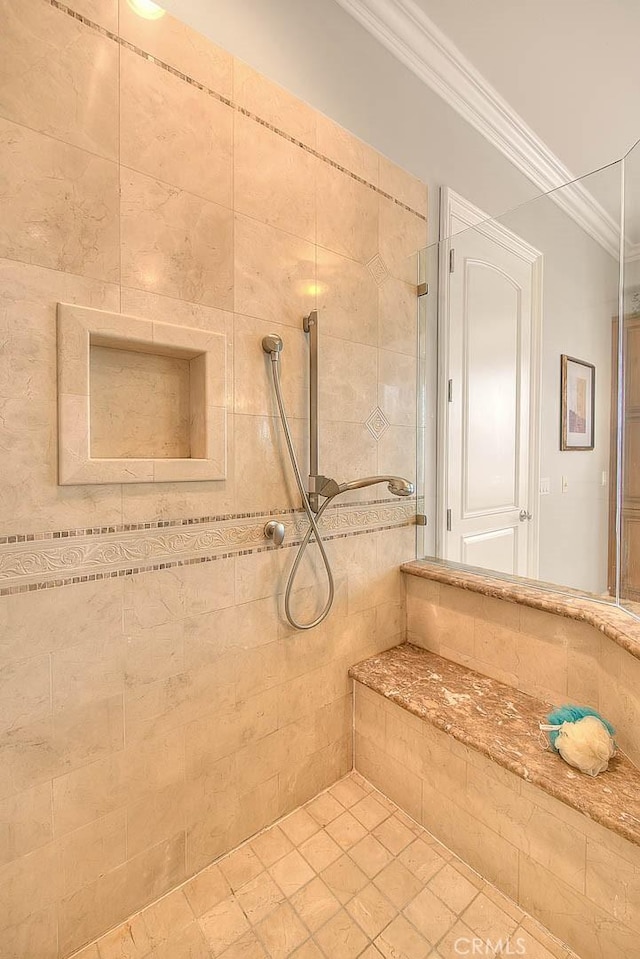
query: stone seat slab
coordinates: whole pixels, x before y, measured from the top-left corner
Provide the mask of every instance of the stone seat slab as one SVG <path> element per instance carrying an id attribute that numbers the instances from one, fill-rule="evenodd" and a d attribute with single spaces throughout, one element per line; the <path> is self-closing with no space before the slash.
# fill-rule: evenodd
<path id="1" fill-rule="evenodd" d="M 348 674 L 355 680 L 493 761 L 577 811 L 635 844 L 640 846 L 640 771 L 619 749 L 610 762 L 608 770 L 593 778 L 571 767 L 556 753 L 545 747 L 545 738 L 538 727 L 553 707 L 564 703 L 548 703 L 412 644 L 404 643 L 352 666 Z"/>

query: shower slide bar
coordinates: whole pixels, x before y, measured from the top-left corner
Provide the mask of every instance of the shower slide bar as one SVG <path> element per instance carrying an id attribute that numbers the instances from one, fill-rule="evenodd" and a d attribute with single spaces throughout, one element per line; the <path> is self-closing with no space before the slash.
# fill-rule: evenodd
<path id="1" fill-rule="evenodd" d="M 319 366 L 318 333 L 318 312 L 314 309 L 303 321 L 304 332 L 309 336 L 309 413 L 310 417 L 309 432 L 310 451 L 309 462 L 310 472 L 306 488 L 304 483 L 295 450 L 282 394 L 280 366 L 280 356 L 284 345 L 280 336 L 276 334 L 266 335 L 262 341 L 262 349 L 270 357 L 273 385 L 283 430 L 291 464 L 309 525 L 297 552 L 285 589 L 285 615 L 290 625 L 298 629 L 310 629 L 320 624 L 327 616 L 333 604 L 335 589 L 333 574 L 318 524 L 323 514 L 334 498 L 343 493 L 386 482 L 391 493 L 398 496 L 408 496 L 414 493 L 414 485 L 404 478 L 391 475 L 366 477 L 346 483 L 338 484 L 336 480 L 319 473 L 318 370 Z M 327 576 L 328 594 L 322 610 L 312 621 L 304 623 L 296 620 L 291 611 L 291 593 L 304 555 L 313 537 L 318 547 Z M 277 537 L 274 523 L 269 534 L 275 541 L 282 542 L 284 531 L 280 530 Z"/>

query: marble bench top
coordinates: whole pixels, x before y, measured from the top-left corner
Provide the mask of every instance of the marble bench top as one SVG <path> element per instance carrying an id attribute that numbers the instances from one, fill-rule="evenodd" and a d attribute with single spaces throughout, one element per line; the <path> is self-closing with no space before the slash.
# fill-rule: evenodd
<path id="1" fill-rule="evenodd" d="M 528 606 L 591 625 L 640 660 L 640 619 L 625 608 L 603 598 L 591 597 L 572 589 L 555 587 L 551 584 L 536 582 L 523 578 L 498 575 L 481 569 L 467 567 L 433 558 L 410 561 L 401 566 L 402 573 L 430 580 L 513 603 Z M 628 604 L 637 610 L 638 604 Z"/>
<path id="2" fill-rule="evenodd" d="M 570 767 L 557 754 L 544 749 L 538 724 L 544 720 L 552 705 L 407 642 L 351 667 L 349 676 L 492 760 L 521 778 L 536 785 L 557 799 L 634 843 L 640 846 L 640 771 L 620 750 L 610 762 L 608 771 L 593 778 Z"/>

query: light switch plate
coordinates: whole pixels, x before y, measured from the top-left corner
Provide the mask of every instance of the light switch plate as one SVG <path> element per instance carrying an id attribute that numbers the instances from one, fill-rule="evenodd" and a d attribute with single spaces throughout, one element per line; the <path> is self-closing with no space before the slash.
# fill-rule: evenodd
<path id="1" fill-rule="evenodd" d="M 539 491 L 540 495 L 549 495 L 551 491 L 551 483 L 550 478 L 546 477 L 540 479 Z"/>

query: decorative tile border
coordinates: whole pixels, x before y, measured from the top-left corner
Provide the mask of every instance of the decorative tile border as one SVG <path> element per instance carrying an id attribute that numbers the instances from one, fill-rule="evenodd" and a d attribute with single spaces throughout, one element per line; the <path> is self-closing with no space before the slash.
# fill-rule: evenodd
<path id="1" fill-rule="evenodd" d="M 62 530 L 11 534 L 0 536 L 0 546 L 8 544 L 34 542 L 94 536 L 103 536 L 107 534 L 188 526 L 220 523 L 230 520 L 244 520 L 256 518 L 264 518 L 288 516 L 303 511 L 298 508 L 275 508 L 270 510 L 243 512 L 177 519 L 160 520 L 153 522 L 148 522 L 66 529 Z M 397 498 L 390 497 L 360 501 L 356 504 L 361 508 L 397 503 Z M 331 507 L 331 511 L 352 508 L 354 504 L 337 502 Z M 410 497 L 404 502 L 415 502 L 415 497 Z"/>
<path id="2" fill-rule="evenodd" d="M 274 548 L 265 545 L 264 525 L 272 515 L 283 515 L 273 511 L 219 522 L 199 523 L 162 527 L 145 524 L 144 528 L 74 538 L 74 542 L 54 540 L 17 541 L 0 546 L 0 596 L 133 574 L 141 572 L 211 561 Z M 400 503 L 385 502 L 372 506 L 354 504 L 326 512 L 321 525 L 329 539 L 412 525 L 415 518 L 415 499 Z M 303 511 L 289 511 L 288 546 L 297 546 L 309 525 Z"/>
<path id="3" fill-rule="evenodd" d="M 252 112 L 234 102 L 173 67 L 169 64 L 157 58 L 79 13 L 59 0 L 45 0 L 48 4 L 139 56 L 155 64 L 159 67 L 210 96 L 239 113 L 251 119 L 310 154 L 319 159 L 426 222 L 427 217 L 367 180 L 359 176 L 335 161 Z M 382 269 L 379 264 L 374 264 L 371 270 L 379 283 Z"/>

